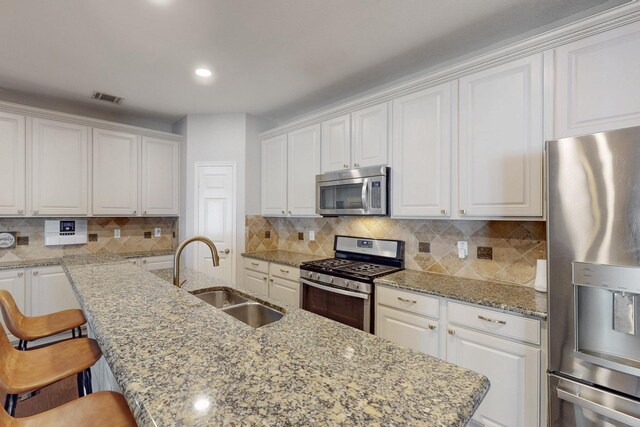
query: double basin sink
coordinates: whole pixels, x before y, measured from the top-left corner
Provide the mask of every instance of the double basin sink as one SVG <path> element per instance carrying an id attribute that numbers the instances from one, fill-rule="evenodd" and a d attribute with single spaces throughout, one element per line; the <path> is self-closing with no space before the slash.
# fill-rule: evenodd
<path id="1" fill-rule="evenodd" d="M 193 295 L 250 326 L 256 328 L 275 322 L 283 317 L 283 313 L 258 302 L 251 300 L 247 297 L 238 294 L 229 290 L 214 290 Z"/>

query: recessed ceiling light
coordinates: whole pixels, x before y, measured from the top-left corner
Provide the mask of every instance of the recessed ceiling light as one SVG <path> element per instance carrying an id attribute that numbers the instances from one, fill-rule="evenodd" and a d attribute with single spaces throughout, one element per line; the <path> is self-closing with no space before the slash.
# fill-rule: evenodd
<path id="1" fill-rule="evenodd" d="M 198 68 L 200 69 L 196 69 L 195 74 L 201 77 L 210 77 L 212 76 L 212 72 L 208 69 L 204 68 Z"/>

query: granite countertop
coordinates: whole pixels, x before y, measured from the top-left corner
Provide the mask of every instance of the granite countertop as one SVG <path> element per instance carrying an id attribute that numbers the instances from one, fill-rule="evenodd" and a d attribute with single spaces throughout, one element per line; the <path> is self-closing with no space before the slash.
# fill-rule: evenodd
<path id="1" fill-rule="evenodd" d="M 258 329 L 252 328 L 160 278 L 114 255 L 64 257 L 62 262 L 92 330 L 140 426 L 233 425 L 416 425 L 461 426 L 468 421 L 490 386 L 484 376 L 418 352 L 397 346 L 386 340 L 296 308 L 284 309 L 285 315 L 281 320 Z M 187 280 L 197 281 L 185 272 Z"/>
<path id="2" fill-rule="evenodd" d="M 46 266 L 61 265 L 61 258 L 55 256 L 55 258 L 21 260 L 18 261 L 4 262 L 0 262 L 0 270 L 22 268 L 41 267 Z M 119 255 L 127 259 L 156 256 L 167 255 L 173 255 L 175 251 L 173 250 L 158 250 L 154 251 L 132 252 Z"/>
<path id="3" fill-rule="evenodd" d="M 318 260 L 328 258 L 325 256 L 319 256 L 282 250 L 273 250 L 269 251 L 263 251 L 242 253 L 243 257 L 266 261 L 287 265 L 294 267 L 299 267 L 304 262 Z"/>
<path id="4" fill-rule="evenodd" d="M 547 316 L 547 294 L 538 292 L 529 287 L 461 278 L 412 270 L 405 270 L 384 276 L 375 280 L 376 284 L 389 286 L 481 305 L 523 314 L 546 320 Z"/>
<path id="5" fill-rule="evenodd" d="M 216 278 L 210 276 L 187 267 L 180 267 L 180 273 L 181 289 L 191 293 L 211 288 L 229 286 L 226 282 L 220 279 Z M 167 282 L 172 283 L 173 281 L 173 268 L 169 268 L 150 271 L 151 273 Z"/>

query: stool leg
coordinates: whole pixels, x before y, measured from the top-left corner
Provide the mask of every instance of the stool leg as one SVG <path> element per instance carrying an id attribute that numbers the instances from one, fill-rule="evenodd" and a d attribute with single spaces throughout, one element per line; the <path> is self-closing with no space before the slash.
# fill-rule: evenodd
<path id="1" fill-rule="evenodd" d="M 18 395 L 16 394 L 7 394 L 4 407 L 7 413 L 13 417 L 15 416 L 15 410 L 16 408 Z"/>
<path id="2" fill-rule="evenodd" d="M 76 330 L 74 327 L 72 330 L 72 338 L 76 338 Z"/>
<path id="3" fill-rule="evenodd" d="M 77 378 L 78 396 L 82 397 L 86 395 L 84 385 L 84 372 L 80 372 L 77 374 Z"/>
<path id="4" fill-rule="evenodd" d="M 81 338 L 82 338 L 82 331 L 81 327 L 78 327 L 78 337 Z"/>
<path id="5" fill-rule="evenodd" d="M 25 340 L 19 340 L 18 350 L 25 351 L 27 350 L 27 341 Z"/>
<path id="6" fill-rule="evenodd" d="M 91 394 L 92 394 L 92 383 L 91 385 L 92 380 L 91 376 L 91 372 L 90 368 L 88 368 L 84 371 L 85 387 L 86 395 Z"/>

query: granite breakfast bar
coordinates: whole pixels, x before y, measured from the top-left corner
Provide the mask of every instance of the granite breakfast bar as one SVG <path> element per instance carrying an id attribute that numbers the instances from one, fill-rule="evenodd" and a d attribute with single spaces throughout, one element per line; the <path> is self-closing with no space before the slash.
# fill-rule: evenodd
<path id="1" fill-rule="evenodd" d="M 284 307 L 285 315 L 281 320 L 258 329 L 252 328 L 160 278 L 112 254 L 64 257 L 62 263 L 71 281 L 90 326 L 121 389 L 140 426 L 233 425 L 422 425 L 463 426 L 470 418 L 489 388 L 488 380 L 479 374 L 395 345 L 385 340 L 298 309 Z"/>

